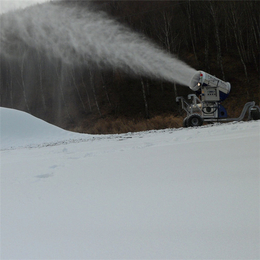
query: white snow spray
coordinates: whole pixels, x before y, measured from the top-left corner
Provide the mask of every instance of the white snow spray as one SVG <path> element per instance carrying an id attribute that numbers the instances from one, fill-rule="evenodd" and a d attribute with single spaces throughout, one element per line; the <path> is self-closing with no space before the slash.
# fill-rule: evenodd
<path id="1" fill-rule="evenodd" d="M 23 10 L 2 14 L 0 18 L 1 25 L 0 36 L 0 54 L 9 57 L 21 57 L 26 49 L 32 48 L 50 57 L 57 58 L 68 64 L 79 65 L 97 66 L 101 68 L 110 68 L 119 69 L 137 75 L 174 82 L 184 85 L 189 86 L 190 80 L 197 71 L 192 68 L 172 55 L 161 49 L 141 35 L 132 31 L 113 19 L 103 12 L 93 9 L 89 3 L 83 9 L 81 5 L 70 5 L 59 2 L 50 2 L 29 7 Z"/>

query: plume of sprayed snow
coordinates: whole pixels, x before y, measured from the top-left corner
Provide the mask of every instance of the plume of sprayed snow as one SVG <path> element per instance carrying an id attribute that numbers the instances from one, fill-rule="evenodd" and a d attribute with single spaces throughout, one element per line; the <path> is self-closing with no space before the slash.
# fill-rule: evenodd
<path id="1" fill-rule="evenodd" d="M 86 8 L 79 6 L 71 6 L 59 3 L 50 2 L 27 8 L 26 9 L 1 15 L 0 48 L 0 54 L 10 57 L 22 55 L 27 48 L 32 48 L 44 53 L 50 57 L 61 59 L 65 63 L 76 65 L 87 65 L 91 66 L 95 65 L 104 68 L 113 68 L 120 69 L 126 72 L 158 79 L 179 83 L 183 85 L 189 86 L 191 79 L 196 72 L 194 69 L 158 47 L 141 35 L 133 32 L 128 28 L 122 25 L 104 13 L 93 9 L 88 4 Z"/>
<path id="2" fill-rule="evenodd" d="M 1 0 L 0 9 L 0 14 L 16 10 L 17 9 L 25 8 L 29 6 L 34 4 L 41 3 L 49 1 L 49 0 L 15 0 Z"/>

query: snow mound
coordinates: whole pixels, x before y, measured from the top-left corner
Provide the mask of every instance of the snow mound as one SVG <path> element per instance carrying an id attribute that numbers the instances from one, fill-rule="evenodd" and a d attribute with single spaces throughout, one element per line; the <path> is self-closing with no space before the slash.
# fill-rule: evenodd
<path id="1" fill-rule="evenodd" d="M 89 135 L 70 132 L 50 124 L 27 113 L 13 109 L 6 108 L 0 107 L 0 125 L 1 139 L 0 146 L 1 150 L 10 149 L 21 147 L 33 147 L 38 146 L 49 143 L 65 142 L 67 140 L 83 138 L 88 138 Z"/>

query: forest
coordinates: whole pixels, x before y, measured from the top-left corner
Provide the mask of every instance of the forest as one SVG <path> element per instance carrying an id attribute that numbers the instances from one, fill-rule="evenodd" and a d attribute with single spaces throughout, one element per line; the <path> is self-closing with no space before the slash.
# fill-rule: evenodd
<path id="1" fill-rule="evenodd" d="M 19 49 L 19 55 L 11 58 L 0 50 L 1 66 L 0 71 L 0 106 L 18 109 L 24 111 L 53 124 L 68 130 L 86 133 L 99 134 L 117 133 L 174 127 L 181 127 L 185 114 L 175 101 L 177 96 L 185 96 L 192 92 L 188 87 L 158 79 L 142 76 L 134 75 L 118 68 L 103 68 L 93 65 L 66 64 L 63 60 L 53 57 L 30 46 L 23 48 L 19 45 L 11 45 Z M 246 101 L 254 101 L 260 105 L 260 6 L 258 1 L 192 1 L 188 0 L 176 1 L 114 1 L 92 1 L 92 7 L 97 12 L 104 12 L 121 24 L 129 28 L 166 52 L 177 57 L 196 70 L 202 70 L 231 83 L 231 92 L 229 98 L 223 104 L 227 109 L 229 116 L 238 117 Z M 63 1 L 70 5 L 84 5 L 84 1 Z M 8 34 L 11 40 L 15 41 L 16 37 L 11 30 Z M 4 22 L 8 14 L 0 16 L 0 23 Z"/>

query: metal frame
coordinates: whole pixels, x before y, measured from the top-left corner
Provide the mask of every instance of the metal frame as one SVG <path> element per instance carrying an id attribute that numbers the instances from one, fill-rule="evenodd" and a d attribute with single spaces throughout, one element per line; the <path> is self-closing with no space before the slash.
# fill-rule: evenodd
<path id="1" fill-rule="evenodd" d="M 197 104 L 202 104 L 202 101 L 194 94 L 190 94 L 189 96 L 188 94 L 188 99 L 192 99 L 192 103 L 190 103 L 181 96 L 176 98 L 176 102 L 177 102 L 181 101 L 182 109 L 186 111 L 187 115 L 188 116 L 199 110 L 202 115 L 202 111 L 199 105 Z"/>
<path id="2" fill-rule="evenodd" d="M 182 109 L 187 113 L 187 117 L 193 114 L 198 114 L 202 117 L 205 122 L 223 122 L 238 121 L 242 121 L 244 118 L 248 110 L 248 120 L 252 119 L 251 113 L 252 109 L 253 108 L 257 109 L 260 113 L 260 109 L 259 106 L 255 105 L 254 101 L 246 103 L 239 117 L 237 118 L 219 118 L 215 116 L 216 117 L 205 117 L 205 113 L 203 111 L 204 103 L 212 103 L 212 105 L 219 105 L 220 102 L 208 102 L 202 101 L 195 95 L 197 94 L 190 94 L 189 96 L 188 94 L 188 99 L 191 99 L 191 103 L 190 103 L 181 96 L 176 98 L 176 102 L 181 102 Z"/>
<path id="3" fill-rule="evenodd" d="M 256 106 L 254 101 L 250 102 L 247 102 L 244 106 L 242 111 L 239 117 L 237 118 L 230 118 L 214 119 L 204 119 L 204 121 L 217 122 L 223 122 L 238 121 L 242 121 L 244 119 L 247 112 L 247 111 L 249 112 L 248 116 L 248 120 L 250 120 L 252 119 L 251 114 L 251 110 L 253 107 L 257 108 L 260 113 L 260 109 L 259 106 Z"/>

